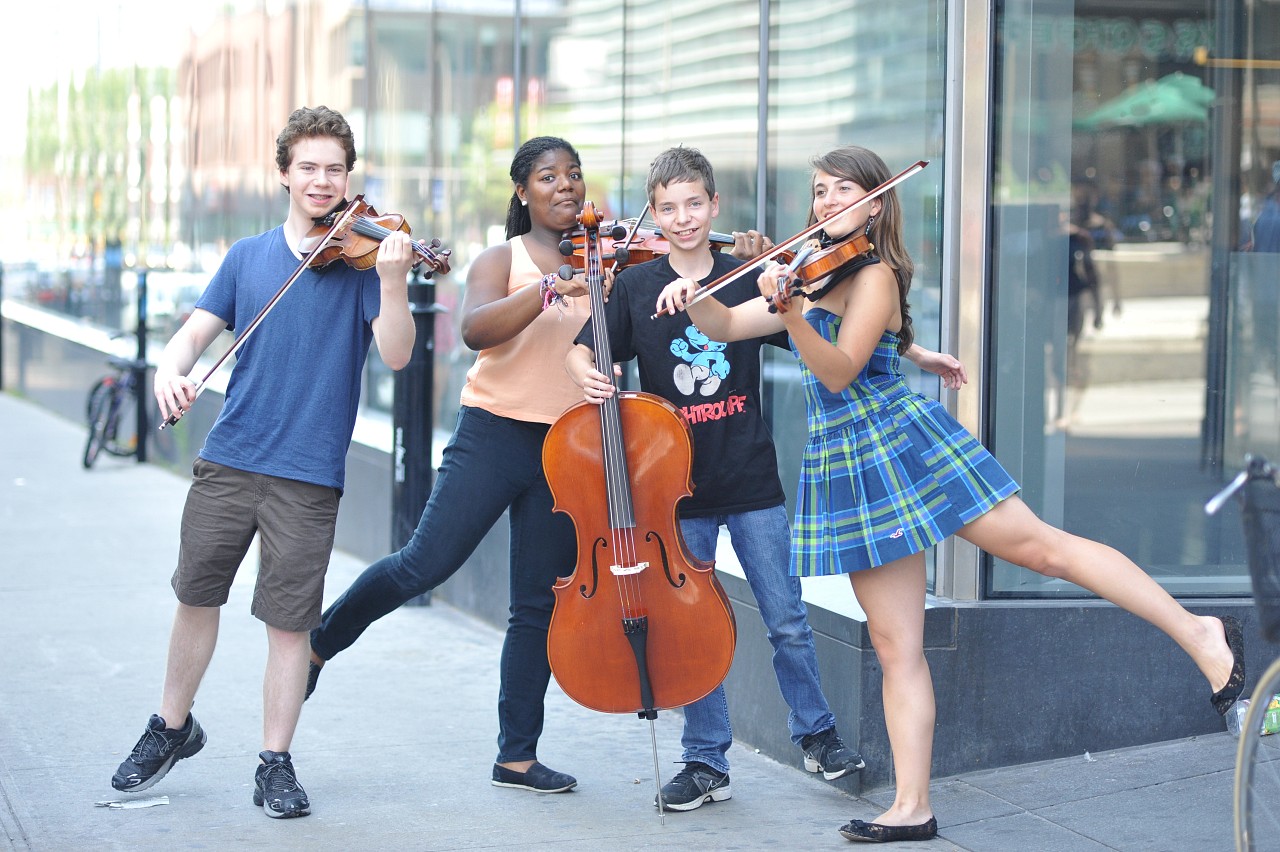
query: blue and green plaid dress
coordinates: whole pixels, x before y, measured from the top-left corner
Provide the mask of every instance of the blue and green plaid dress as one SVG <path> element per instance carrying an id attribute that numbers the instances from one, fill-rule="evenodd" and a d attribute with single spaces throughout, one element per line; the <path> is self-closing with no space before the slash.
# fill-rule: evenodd
<path id="1" fill-rule="evenodd" d="M 803 456 L 792 544 L 791 573 L 800 577 L 848 573 L 881 565 L 933 546 L 1017 491 L 1019 487 L 989 452 L 936 401 L 910 391 L 899 368 L 898 335 L 886 331 L 862 373 L 840 394 L 832 394 L 801 361 L 808 416 L 809 436 Z M 835 342 L 841 318 L 815 307 L 805 317 L 826 340 Z"/>

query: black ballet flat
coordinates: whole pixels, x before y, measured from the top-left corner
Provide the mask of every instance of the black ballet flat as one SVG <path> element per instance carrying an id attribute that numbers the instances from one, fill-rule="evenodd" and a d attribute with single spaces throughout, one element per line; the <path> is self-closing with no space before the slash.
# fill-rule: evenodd
<path id="1" fill-rule="evenodd" d="M 1224 717 L 1241 695 L 1245 682 L 1244 640 L 1240 622 L 1233 616 L 1220 616 L 1226 639 L 1233 656 L 1233 667 L 1229 678 L 1225 686 L 1211 696 L 1211 703 L 1219 715 Z"/>
<path id="2" fill-rule="evenodd" d="M 925 841 L 937 837 L 937 822 L 934 816 L 924 823 L 910 826 L 890 826 L 853 820 L 838 831 L 848 840 L 858 842 L 883 843 L 901 841 Z"/>

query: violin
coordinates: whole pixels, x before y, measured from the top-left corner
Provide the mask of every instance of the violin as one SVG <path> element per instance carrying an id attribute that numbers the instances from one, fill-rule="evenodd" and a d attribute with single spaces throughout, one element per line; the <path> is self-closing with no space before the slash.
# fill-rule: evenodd
<path id="1" fill-rule="evenodd" d="M 547 639 L 549 665 L 563 691 L 581 705 L 604 712 L 635 712 L 652 723 L 658 710 L 688 705 L 710 693 L 724 680 L 732 662 L 737 635 L 732 606 L 714 573 L 714 564 L 692 558 L 682 538 L 675 504 L 691 494 L 692 432 L 677 408 L 659 396 L 637 392 L 618 393 L 598 405 L 583 400 L 562 413 L 544 438 L 543 467 L 556 509 L 572 517 L 578 541 L 577 562 L 573 574 L 559 578 L 553 587 L 555 601 Z M 596 369 L 611 373 L 611 353 L 604 307 L 602 251 L 594 206 L 589 201 L 581 212 Z"/>
<path id="2" fill-rule="evenodd" d="M 929 163 L 925 160 L 920 160 L 890 178 L 868 192 L 864 196 L 823 218 L 799 233 L 775 245 L 775 247 L 748 261 L 741 266 L 699 289 L 685 304 L 685 308 L 706 298 L 746 274 L 760 264 L 766 261 L 776 259 L 797 242 L 808 239 L 838 217 L 851 210 L 868 203 L 924 169 Z M 651 319 L 656 319 L 664 313 L 651 314 Z M 815 274 L 812 279 L 822 277 Z"/>
<path id="3" fill-rule="evenodd" d="M 785 312 L 791 299 L 797 296 L 812 296 L 819 291 L 818 282 L 857 262 L 875 262 L 874 247 L 865 233 L 858 232 L 850 235 L 824 248 L 815 240 L 809 241 L 791 260 L 779 283 L 779 290 L 768 298 L 770 312 Z"/>
<path id="4" fill-rule="evenodd" d="M 299 246 L 304 249 L 302 262 L 235 340 L 229 348 L 194 386 L 195 399 L 202 393 L 208 381 L 227 360 L 238 352 L 278 302 L 308 268 L 321 268 L 340 259 L 355 269 L 364 270 L 375 265 L 378 245 L 395 230 L 410 233 L 409 227 L 400 214 L 380 215 L 358 195 L 351 202 L 344 201 L 323 217 L 314 220 L 315 225 Z M 415 268 L 425 262 L 430 268 L 428 275 L 436 272 L 447 274 L 450 269 L 449 262 L 450 250 L 442 248 L 438 238 L 427 243 L 413 242 L 415 253 L 419 255 Z M 173 413 L 158 425 L 160 430 L 175 424 L 183 415 Z"/>
<path id="5" fill-rule="evenodd" d="M 601 259 L 604 269 L 613 268 L 616 273 L 629 264 L 643 263 L 670 252 L 670 243 L 659 228 L 644 228 L 639 225 L 644 219 L 644 213 L 637 219 L 607 222 L 600 226 L 600 231 L 609 235 L 610 249 L 602 250 Z M 559 250 L 569 261 L 565 266 L 572 272 L 585 269 L 586 263 L 585 233 L 578 229 L 560 242 Z M 708 236 L 712 251 L 719 251 L 734 244 L 733 235 L 714 232 Z"/>
<path id="6" fill-rule="evenodd" d="M 375 267 L 377 251 L 382 241 L 394 231 L 412 232 L 403 215 L 391 214 L 381 215 L 359 195 L 349 203 L 345 201 L 327 215 L 314 220 L 315 225 L 300 244 L 300 248 L 307 257 L 307 265 L 312 268 L 320 268 L 340 260 L 359 271 Z M 429 269 L 427 277 L 434 273 L 448 274 L 450 250 L 441 248 L 441 241 L 433 238 L 429 243 L 413 242 L 412 246 L 418 257 L 414 269 L 426 262 Z M 343 214 L 343 226 L 334 230 L 339 214 Z"/>

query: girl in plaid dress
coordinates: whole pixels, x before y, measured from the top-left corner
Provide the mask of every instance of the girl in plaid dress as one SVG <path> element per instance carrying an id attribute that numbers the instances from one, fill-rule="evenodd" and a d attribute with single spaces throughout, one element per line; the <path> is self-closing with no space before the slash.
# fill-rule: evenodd
<path id="1" fill-rule="evenodd" d="M 673 312 L 686 307 L 700 330 L 717 340 L 730 341 L 787 331 L 802 366 L 810 432 L 804 455 L 792 546 L 792 573 L 802 575 L 848 573 L 883 671 L 883 704 L 897 779 L 894 804 L 873 823 L 854 820 L 840 829 L 845 838 L 858 841 L 927 840 L 938 833 L 928 795 L 935 699 L 923 645 L 926 580 L 924 550 L 953 533 L 1001 559 L 1077 584 L 1159 627 L 1189 654 L 1215 691 L 1212 705 L 1223 715 L 1241 693 L 1244 681 L 1243 642 L 1237 620 L 1190 614 L 1133 562 L 1111 547 L 1058 530 L 1039 519 L 1017 496 L 1017 486 L 993 457 L 937 402 L 909 391 L 899 369 L 899 356 L 913 343 L 907 296 L 914 265 L 903 247 L 901 206 L 892 190 L 828 223 L 824 238 L 838 240 L 862 228 L 877 251 L 878 262 L 850 264 L 823 281 L 809 282 L 808 295 L 795 301 L 778 295 L 781 267 L 770 268 L 758 280 L 763 298 L 730 308 L 711 298 L 687 305 L 698 286 L 687 279 L 671 283 L 660 296 L 656 308 Z M 813 160 L 811 224 L 846 207 L 892 176 L 879 156 L 864 148 L 847 145 Z M 948 388 L 957 388 L 967 379 L 962 366 L 950 358 L 949 369 L 938 370 Z"/>

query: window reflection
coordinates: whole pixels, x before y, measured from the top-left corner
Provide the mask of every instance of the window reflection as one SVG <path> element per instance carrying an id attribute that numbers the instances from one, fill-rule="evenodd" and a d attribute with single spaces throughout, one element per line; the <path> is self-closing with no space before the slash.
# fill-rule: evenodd
<path id="1" fill-rule="evenodd" d="M 1000 17 L 995 254 L 996 365 L 993 449 L 1024 485 L 1024 498 L 1052 523 L 1124 550 L 1175 594 L 1239 594 L 1246 591 L 1237 515 L 1206 518 L 1201 508 L 1248 451 L 1264 452 L 1275 443 L 1275 412 L 1257 397 L 1277 349 L 1247 316 L 1269 307 L 1245 308 L 1252 271 L 1239 254 L 1239 172 L 1274 150 L 1242 102 L 1264 103 L 1257 79 L 1232 78 L 1196 62 L 1196 50 L 1241 48 L 1223 33 L 1259 32 L 1277 22 L 1244 17 L 1236 4 L 1115 4 L 1077 3 L 1071 16 L 1057 3 L 1003 4 Z M 988 590 L 995 595 L 1077 595 L 1081 590 L 997 563 L 988 576 Z"/>

